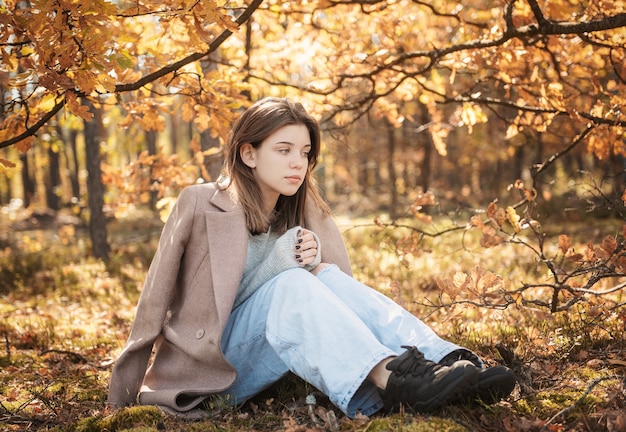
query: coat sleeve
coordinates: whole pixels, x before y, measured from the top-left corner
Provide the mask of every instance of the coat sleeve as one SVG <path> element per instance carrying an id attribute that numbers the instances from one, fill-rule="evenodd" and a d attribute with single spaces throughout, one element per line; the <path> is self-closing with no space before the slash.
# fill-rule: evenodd
<path id="1" fill-rule="evenodd" d="M 327 216 L 322 213 L 320 209 L 311 202 L 307 202 L 305 210 L 305 220 L 306 228 L 311 230 L 319 237 L 321 252 L 321 262 L 336 264 L 344 273 L 352 276 L 351 264 L 347 252 L 344 241 L 338 226 L 332 216 Z"/>
<path id="2" fill-rule="evenodd" d="M 145 374 L 153 346 L 163 327 L 171 300 L 177 287 L 177 280 L 183 255 L 193 227 L 197 195 L 193 188 L 186 188 L 181 192 L 163 229 L 157 250 L 149 269 L 138 304 L 131 333 L 114 366 L 109 387 L 108 404 L 114 407 L 121 407 L 135 403 Z"/>

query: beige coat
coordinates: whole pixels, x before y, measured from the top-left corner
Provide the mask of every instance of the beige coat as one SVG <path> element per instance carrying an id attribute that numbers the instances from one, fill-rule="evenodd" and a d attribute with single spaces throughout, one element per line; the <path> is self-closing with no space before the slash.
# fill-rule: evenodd
<path id="1" fill-rule="evenodd" d="M 227 389 L 234 381 L 237 373 L 221 353 L 221 337 L 229 316 L 243 272 L 246 258 L 248 235 L 243 211 L 234 204 L 227 192 L 221 191 L 212 183 L 187 187 L 182 191 L 162 232 L 158 249 L 152 262 L 139 301 L 131 334 L 113 369 L 109 390 L 108 403 L 116 408 L 135 403 L 164 406 L 179 411 L 191 410 L 208 395 Z M 307 205 L 305 216 L 305 227 L 318 235 L 321 245 L 322 261 L 337 264 L 344 272 L 351 274 L 349 261 L 341 235 L 332 218 L 325 217 L 312 205 Z M 148 366 L 154 348 L 153 364 Z"/>

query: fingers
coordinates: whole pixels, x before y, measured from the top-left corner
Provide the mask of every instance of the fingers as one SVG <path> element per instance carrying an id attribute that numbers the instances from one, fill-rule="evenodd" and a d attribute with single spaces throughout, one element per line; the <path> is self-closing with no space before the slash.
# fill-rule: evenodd
<path id="1" fill-rule="evenodd" d="M 297 239 L 296 248 L 300 245 L 300 249 L 305 250 L 312 248 L 317 249 L 317 244 L 315 240 L 315 237 L 312 232 L 305 230 L 301 230 Z"/>
<path id="2" fill-rule="evenodd" d="M 295 248 L 295 258 L 298 263 L 304 266 L 313 262 L 317 254 L 317 243 L 313 234 L 309 231 L 305 230 L 302 230 L 298 233 Z"/>

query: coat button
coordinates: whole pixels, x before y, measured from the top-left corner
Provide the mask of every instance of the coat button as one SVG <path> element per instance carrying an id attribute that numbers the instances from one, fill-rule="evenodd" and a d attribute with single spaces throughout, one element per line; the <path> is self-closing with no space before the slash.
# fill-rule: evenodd
<path id="1" fill-rule="evenodd" d="M 204 336 L 205 332 L 203 329 L 199 329 L 198 331 L 197 329 L 196 335 L 195 335 L 197 339 L 200 339 Z"/>

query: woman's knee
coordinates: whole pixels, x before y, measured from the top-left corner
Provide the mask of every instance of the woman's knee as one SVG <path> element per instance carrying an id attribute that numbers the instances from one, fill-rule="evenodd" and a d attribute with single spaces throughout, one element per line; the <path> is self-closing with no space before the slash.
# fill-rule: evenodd
<path id="1" fill-rule="evenodd" d="M 320 282 L 318 278 L 309 271 L 302 268 L 292 268 L 281 273 L 274 278 L 274 285 L 275 289 L 284 290 L 290 293 L 306 291 L 313 289 L 319 289 Z"/>
<path id="2" fill-rule="evenodd" d="M 278 281 L 291 280 L 310 277 L 311 273 L 307 270 L 301 267 L 293 267 L 295 268 L 288 269 L 283 271 L 276 276 L 275 275 L 275 280 Z"/>

